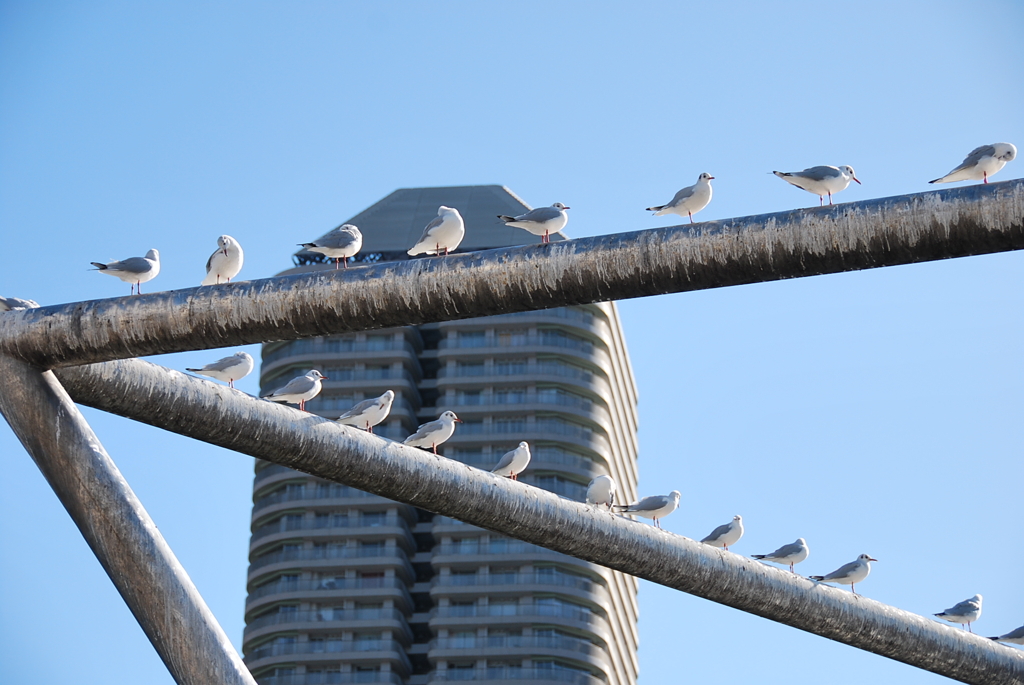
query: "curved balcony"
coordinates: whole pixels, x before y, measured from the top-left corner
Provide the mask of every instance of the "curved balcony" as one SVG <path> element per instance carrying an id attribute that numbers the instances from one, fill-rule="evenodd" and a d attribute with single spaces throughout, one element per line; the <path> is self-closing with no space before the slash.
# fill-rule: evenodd
<path id="1" fill-rule="evenodd" d="M 384 536 L 399 536 L 407 538 L 409 545 L 414 544 L 411 536 L 399 516 L 386 516 L 379 520 L 367 522 L 361 517 L 355 519 L 346 515 L 333 516 L 328 519 L 302 519 L 297 521 L 282 517 L 256 527 L 251 534 L 251 544 L 270 535 L 300 531 L 320 531 L 342 529 L 346 530 L 346 535 L 353 536 L 359 533 L 374 533 Z"/>
<path id="2" fill-rule="evenodd" d="M 584 407 L 584 403 L 576 403 L 569 401 L 547 401 L 532 395 L 528 400 L 517 402 L 494 402 L 495 397 L 485 397 L 480 401 L 467 401 L 465 396 L 455 398 L 455 403 L 444 401 L 438 403 L 454 407 L 458 415 L 465 420 L 480 415 L 488 415 L 508 412 L 537 413 L 551 414 L 556 412 L 561 416 L 596 425 L 607 432 L 613 429 L 611 414 L 600 404 L 590 404 Z"/>
<path id="3" fill-rule="evenodd" d="M 379 663 L 383 661 L 395 662 L 402 665 L 404 671 L 408 672 L 411 668 L 405 649 L 400 643 L 394 640 L 373 639 L 375 640 L 323 640 L 289 643 L 291 644 L 265 644 L 246 653 L 243 660 L 250 670 L 259 669 L 280 661 L 280 657 L 290 657 L 288 661 L 301 661 L 309 665 L 318 661 L 342 661 L 346 663 Z"/>
<path id="4" fill-rule="evenodd" d="M 409 558 L 404 551 L 397 547 L 386 547 L 382 549 L 372 548 L 368 549 L 359 547 L 315 547 L 311 549 L 291 550 L 285 550 L 255 557 L 249 562 L 249 574 L 252 575 L 254 570 L 273 564 L 297 561 L 331 561 L 337 559 L 373 559 L 386 560 L 402 565 L 409 565 Z M 393 565 L 385 563 L 381 565 Z"/>
<path id="5" fill-rule="evenodd" d="M 531 447 L 531 470 L 562 471 L 575 474 L 589 479 L 599 474 L 607 472 L 607 465 L 593 458 L 548 445 Z M 503 454 L 502 450 L 513 450 L 516 444 L 510 442 L 504 447 L 499 448 L 495 445 L 490 455 L 482 452 L 461 453 L 455 452 L 446 457 L 483 470 L 491 470 Z"/>
<path id="6" fill-rule="evenodd" d="M 558 308 L 494 315 L 462 320 L 455 322 L 439 322 L 438 327 L 443 329 L 454 324 L 471 324 L 492 325 L 510 323 L 520 323 L 522 319 L 537 320 L 548 320 L 560 323 L 567 322 L 574 326 L 588 330 L 596 323 L 607 325 L 606 317 L 603 312 L 577 307 L 558 307 Z"/>
<path id="7" fill-rule="evenodd" d="M 520 682 L 524 680 L 528 680 L 538 683 L 569 683 L 573 685 L 607 685 L 606 681 L 592 675 L 574 670 L 554 668 L 516 668 L 503 667 L 499 668 L 471 669 L 449 669 L 445 671 L 434 671 L 428 683 L 443 682 L 485 680 L 495 683 L 506 681 Z"/>
<path id="8" fill-rule="evenodd" d="M 374 542 L 395 539 L 399 546 L 411 550 L 415 548 L 415 542 L 411 534 L 405 526 L 396 524 L 390 525 L 365 525 L 342 526 L 327 525 L 319 526 L 313 520 L 295 530 L 279 531 L 267 534 L 260 540 L 250 542 L 250 555 L 252 559 L 262 555 L 262 550 L 274 547 L 284 542 L 296 542 L 300 540 L 309 540 L 315 543 L 332 542 L 337 543 L 343 540 L 355 540 L 361 542 Z M 283 527 L 289 527 L 286 523 Z"/>
<path id="9" fill-rule="evenodd" d="M 491 443 L 501 440 L 524 440 L 530 443 L 542 441 L 551 442 L 556 441 L 589 451 L 605 459 L 612 453 L 609 442 L 603 433 L 577 423 L 564 420 L 558 417 L 538 417 L 534 420 L 524 417 L 500 417 L 502 420 L 489 423 L 468 421 L 458 427 L 447 443 L 451 447 L 476 443 Z"/>
<path id="10" fill-rule="evenodd" d="M 527 618 L 533 620 L 540 618 L 547 619 L 561 618 L 580 624 L 590 625 L 605 621 L 602 616 L 581 606 L 524 604 L 510 605 L 482 605 L 437 607 L 430 612 L 430 620 L 432 625 L 435 619 L 487 618 L 491 621 L 506 618 Z"/>
<path id="11" fill-rule="evenodd" d="M 436 567 L 448 565 L 459 567 L 487 564 L 492 565 L 520 562 L 526 563 L 544 560 L 561 563 L 571 566 L 579 566 L 589 569 L 598 567 L 590 562 L 585 561 L 532 544 L 516 540 L 495 540 L 488 542 L 477 542 L 473 537 L 462 541 L 438 545 L 433 548 L 431 563 Z"/>
<path id="12" fill-rule="evenodd" d="M 344 610 L 329 608 L 323 609 L 308 611 L 286 611 L 266 614 L 252 619 L 246 626 L 243 633 L 243 642 L 248 642 L 256 638 L 258 633 L 262 635 L 287 631 L 308 631 L 312 630 L 329 631 L 369 629 L 387 629 L 394 630 L 404 635 L 412 636 L 404 614 L 396 608 L 381 608 Z"/>
<path id="13" fill-rule="evenodd" d="M 447 338 L 440 340 L 438 346 L 439 351 L 456 349 L 463 351 L 478 349 L 505 349 L 521 347 L 553 347 L 578 351 L 588 355 L 592 354 L 597 346 L 589 340 L 557 331 L 551 331 L 534 334 L 519 335 L 460 338 L 457 333 L 454 340 Z M 444 355 L 439 352 L 439 357 Z"/>
<path id="14" fill-rule="evenodd" d="M 397 674 L 390 672 L 367 672 L 345 673 L 330 672 L 326 673 L 296 674 L 273 676 L 264 676 L 255 678 L 259 685 L 357 685 L 369 683 L 388 683 L 392 685 L 403 685 L 403 681 Z"/>
<path id="15" fill-rule="evenodd" d="M 546 382 L 575 387 L 600 397 L 612 397 L 610 385 L 603 375 L 578 366 L 553 360 L 544 359 L 525 364 L 492 364 L 479 367 L 455 367 L 451 370 L 444 366 L 437 370 L 437 388 L 442 391 L 449 387 L 469 387 L 500 386 L 511 383 L 517 385 L 528 383 Z"/>
<path id="16" fill-rule="evenodd" d="M 537 571 L 530 573 L 504 574 L 481 574 L 471 575 L 467 574 L 441 575 L 435 577 L 432 583 L 431 592 L 436 588 L 482 587 L 489 588 L 496 586 L 505 586 L 509 584 L 555 586 L 578 589 L 587 592 L 594 592 L 604 588 L 604 584 L 589 578 L 556 570 L 552 572 Z M 512 591 L 522 594 L 523 589 L 513 589 Z"/>
<path id="17" fill-rule="evenodd" d="M 273 582 L 253 588 L 246 599 L 245 612 L 249 615 L 275 603 L 307 601 L 321 603 L 338 600 L 375 601 L 392 600 L 394 606 L 410 610 L 413 605 L 406 583 L 398 577 L 368 577 L 364 578 L 352 578 Z"/>
<path id="18" fill-rule="evenodd" d="M 566 635 L 550 636 L 476 636 L 434 639 L 429 645 L 428 658 L 433 664 L 442 659 L 449 660 L 491 658 L 527 658 L 548 657 L 583 663 L 604 673 L 612 672 L 613 668 L 608 651 L 594 642 Z"/>
<path id="19" fill-rule="evenodd" d="M 369 504 L 394 504 L 391 500 L 346 486 L 334 483 L 311 483 L 307 481 L 300 487 L 283 489 L 255 498 L 253 506 L 253 518 L 256 518 L 257 513 L 274 505 L 288 503 L 291 508 L 323 504 L 322 500 L 335 499 L 346 500 L 338 503 L 345 506 L 363 506 Z M 268 515 L 267 511 L 260 515 Z"/>

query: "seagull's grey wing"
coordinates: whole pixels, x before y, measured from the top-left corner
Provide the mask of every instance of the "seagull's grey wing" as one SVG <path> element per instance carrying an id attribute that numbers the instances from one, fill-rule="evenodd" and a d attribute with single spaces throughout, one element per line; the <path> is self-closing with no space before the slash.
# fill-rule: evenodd
<path id="1" fill-rule="evenodd" d="M 514 458 L 515 454 L 515 449 L 505 454 L 498 463 L 492 470 L 492 472 L 510 466 Z"/>
<path id="2" fill-rule="evenodd" d="M 442 429 L 443 423 L 441 420 L 436 420 L 427 423 L 420 426 L 414 434 L 406 438 L 406 442 L 416 439 L 423 439 L 429 434 Z"/>
<path id="3" fill-rule="evenodd" d="M 689 186 L 678 191 L 670 202 L 665 206 L 670 207 L 674 207 L 692 196 L 695 190 L 695 186 Z"/>
<path id="4" fill-rule="evenodd" d="M 560 211 L 553 207 L 540 207 L 534 209 L 523 215 L 516 217 L 516 221 L 528 221 L 541 223 L 552 220 L 560 216 Z"/>
<path id="5" fill-rule="evenodd" d="M 339 421 L 341 419 L 349 418 L 360 415 L 375 406 L 376 406 L 378 400 L 375 398 L 373 399 L 365 400 L 355 405 L 349 410 L 338 417 Z"/>
<path id="6" fill-rule="evenodd" d="M 730 528 L 729 524 L 724 524 L 715 528 L 708 536 L 701 540 L 701 542 L 710 542 L 715 541 L 724 536 L 730 532 Z"/>
<path id="7" fill-rule="evenodd" d="M 225 371 L 235 366 L 245 363 L 245 360 L 237 356 L 233 355 L 221 359 L 215 362 L 205 365 L 201 370 L 210 371 Z"/>
<path id="8" fill-rule="evenodd" d="M 765 556 L 776 558 L 785 557 L 799 553 L 803 548 L 799 543 L 790 543 Z"/>
<path id="9" fill-rule="evenodd" d="M 106 266 L 110 270 L 124 271 L 128 273 L 141 274 L 149 272 L 153 267 L 151 262 L 142 257 L 133 257 L 123 260 L 110 263 Z"/>
<path id="10" fill-rule="evenodd" d="M 642 499 L 633 505 L 629 505 L 627 511 L 651 511 L 659 509 L 669 504 L 670 498 L 664 495 L 658 495 L 656 496 L 649 496 Z"/>
<path id="11" fill-rule="evenodd" d="M 830 166 L 815 166 L 802 171 L 793 173 L 792 175 L 808 179 L 813 181 L 820 182 L 841 176 L 842 172 L 838 168 Z"/>
<path id="12" fill-rule="evenodd" d="M 845 578 L 855 571 L 859 566 L 859 562 L 855 561 L 843 565 L 838 569 L 824 576 L 825 580 Z"/>
<path id="13" fill-rule="evenodd" d="M 273 393 L 271 396 L 293 394 L 300 394 L 308 392 L 314 387 L 315 381 L 307 376 L 302 376 L 292 380 L 283 387 Z"/>
<path id="14" fill-rule="evenodd" d="M 212 268 L 212 259 L 216 256 L 220 249 L 213 252 L 210 256 L 206 264 L 206 271 L 208 275 Z"/>
<path id="15" fill-rule="evenodd" d="M 948 615 L 962 615 L 977 610 L 978 604 L 972 600 L 966 600 L 958 603 L 952 607 L 942 612 Z"/>
<path id="16" fill-rule="evenodd" d="M 444 217 L 438 216 L 433 219 L 425 228 L 418 242 L 422 242 L 428 239 L 433 231 L 440 226 L 444 221 Z"/>
<path id="17" fill-rule="evenodd" d="M 339 229 L 331 232 L 323 238 L 314 242 L 314 246 L 341 249 L 347 248 L 357 241 L 357 237 L 352 232 Z"/>
<path id="18" fill-rule="evenodd" d="M 1024 626 L 1021 626 L 999 637 L 999 639 L 1020 639 L 1024 638 Z"/>
<path id="19" fill-rule="evenodd" d="M 947 174 L 947 175 L 976 166 L 984 156 L 994 156 L 996 152 L 994 145 L 984 145 L 972 150 L 960 165 Z"/>

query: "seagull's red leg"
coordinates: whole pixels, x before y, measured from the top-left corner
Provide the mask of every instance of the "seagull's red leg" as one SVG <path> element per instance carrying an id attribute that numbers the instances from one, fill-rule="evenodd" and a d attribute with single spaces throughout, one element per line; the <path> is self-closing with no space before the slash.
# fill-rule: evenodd
<path id="1" fill-rule="evenodd" d="M 435 456 L 437 455 L 436 447 L 436 443 L 434 444 L 432 444 L 432 449 Z"/>
<path id="2" fill-rule="evenodd" d="M 343 265 L 346 270 L 347 268 L 347 262 L 348 258 L 347 256 L 343 258 Z"/>
<path id="3" fill-rule="evenodd" d="M 855 584 L 853 583 L 851 583 L 851 591 L 854 595 L 858 594 L 855 592 Z"/>
<path id="4" fill-rule="evenodd" d="M 830 201 L 830 205 L 834 205 L 833 201 L 830 191 L 828 194 Z"/>
<path id="5" fill-rule="evenodd" d="M 819 196 L 819 206 L 823 206 L 823 196 Z"/>
<path id="6" fill-rule="evenodd" d="M 794 564 L 794 563 L 791 563 L 790 566 L 791 573 L 794 573 L 795 575 Z"/>
<path id="7" fill-rule="evenodd" d="M 688 211 L 688 216 L 691 223 L 691 224 L 695 222 L 693 220 L 692 217 L 692 213 Z"/>
<path id="8" fill-rule="evenodd" d="M 983 181 L 986 185 L 988 183 L 987 176 L 987 172 L 983 172 Z"/>
<path id="9" fill-rule="evenodd" d="M 728 546 L 726 545 L 724 545 L 724 550 L 727 551 L 728 551 Z"/>
<path id="10" fill-rule="evenodd" d="M 336 270 L 340 269 L 339 268 L 339 264 L 340 260 L 339 258 L 335 258 Z"/>

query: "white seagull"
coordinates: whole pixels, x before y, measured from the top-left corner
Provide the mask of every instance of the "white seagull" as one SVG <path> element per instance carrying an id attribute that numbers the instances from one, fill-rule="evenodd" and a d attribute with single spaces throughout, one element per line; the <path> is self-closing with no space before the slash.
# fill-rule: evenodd
<path id="1" fill-rule="evenodd" d="M 970 624 L 980 618 L 982 611 L 982 594 L 976 594 L 971 598 L 958 603 L 954 606 L 934 615 L 947 621 L 953 623 L 958 623 L 967 628 L 971 632 Z"/>
<path id="2" fill-rule="evenodd" d="M 694 223 L 692 216 L 707 206 L 712 198 L 711 180 L 716 178 L 707 173 L 701 173 L 696 184 L 679 190 L 670 202 L 664 205 L 648 207 L 647 210 L 655 212 L 653 216 L 661 216 L 672 213 L 682 216 L 688 216 L 691 223 Z"/>
<path id="3" fill-rule="evenodd" d="M 673 491 L 668 495 L 659 495 L 646 497 L 637 502 L 626 505 L 614 505 L 620 512 L 633 514 L 647 518 L 653 519 L 655 526 L 661 528 L 659 520 L 670 514 L 677 509 L 681 495 L 680 491 Z"/>
<path id="4" fill-rule="evenodd" d="M 616 482 L 608 475 L 599 475 L 590 481 L 586 495 L 586 504 L 605 505 L 610 512 L 614 502 L 616 491 Z"/>
<path id="5" fill-rule="evenodd" d="M 851 180 L 861 184 L 852 167 L 845 165 L 837 166 L 814 166 L 799 172 L 786 172 L 772 171 L 776 176 L 799 188 L 819 196 L 820 206 L 823 205 L 823 198 L 826 194 L 833 205 L 832 195 L 847 188 Z"/>
<path id="6" fill-rule="evenodd" d="M 984 183 L 988 183 L 988 177 L 1002 169 L 1006 163 L 1014 159 L 1017 151 L 1015 145 L 1008 143 L 998 143 L 981 146 L 973 150 L 960 165 L 944 176 L 928 182 L 931 183 L 944 183 L 968 180 L 983 180 Z"/>
<path id="7" fill-rule="evenodd" d="M 218 248 L 210 257 L 206 265 L 206 276 L 200 285 L 220 284 L 221 279 L 228 282 L 239 273 L 243 265 L 244 257 L 242 247 L 232 236 L 222 235 L 217 240 Z"/>
<path id="8" fill-rule="evenodd" d="M 0 296 L 0 312 L 7 311 L 12 311 L 36 308 L 40 306 L 36 301 L 12 297 L 6 297 Z"/>
<path id="9" fill-rule="evenodd" d="M 251 373 L 254 368 L 254 360 L 252 356 L 242 350 L 233 355 L 223 358 L 199 368 L 186 368 L 187 371 L 210 377 L 228 383 L 232 389 L 234 380 L 239 380 Z"/>
<path id="10" fill-rule="evenodd" d="M 992 637 L 989 639 L 1004 642 L 1021 645 L 1024 645 L 1024 626 L 1021 626 L 1001 636 Z"/>
<path id="11" fill-rule="evenodd" d="M 447 207 L 442 205 L 438 210 L 438 216 L 426 226 L 418 242 L 407 253 L 414 256 L 419 254 L 438 255 L 443 250 L 445 255 L 456 249 L 463 239 L 465 234 L 465 227 L 463 219 L 457 209 Z"/>
<path id="12" fill-rule="evenodd" d="M 132 295 L 138 290 L 138 294 L 141 294 L 141 283 L 151 280 L 160 273 L 160 260 L 158 250 L 152 249 L 147 252 L 145 257 L 133 257 L 123 260 L 104 263 L 90 262 L 100 272 L 114 276 L 125 282 L 129 282 L 132 287 Z"/>
<path id="13" fill-rule="evenodd" d="M 793 543 L 787 544 L 768 554 L 762 555 L 752 555 L 753 558 L 766 561 L 783 564 L 788 564 L 792 573 L 795 573 L 794 569 L 794 565 L 807 559 L 809 555 L 809 548 L 804 538 L 799 538 Z"/>
<path id="14" fill-rule="evenodd" d="M 305 402 L 311 400 L 319 394 L 322 388 L 321 381 L 329 379 L 314 368 L 306 374 L 293 379 L 284 386 L 265 398 L 277 402 L 281 402 L 299 405 L 299 409 L 304 411 Z"/>
<path id="15" fill-rule="evenodd" d="M 323 236 L 312 242 L 299 244 L 308 251 L 319 253 L 335 260 L 336 270 L 340 261 L 347 268 L 347 259 L 354 256 L 361 250 L 363 240 L 361 232 L 356 226 L 349 224 L 344 224 L 333 229 Z"/>
<path id="16" fill-rule="evenodd" d="M 513 450 L 508 452 L 500 459 L 498 463 L 491 472 L 497 475 L 507 477 L 513 480 L 517 480 L 518 475 L 525 470 L 531 459 L 531 454 L 527 442 L 523 441 Z"/>
<path id="17" fill-rule="evenodd" d="M 403 442 L 406 445 L 425 448 L 429 446 L 435 455 L 437 454 L 436 447 L 450 438 L 454 432 L 456 422 L 463 422 L 451 411 L 445 411 L 438 419 L 421 425 L 414 434 L 406 438 Z"/>
<path id="18" fill-rule="evenodd" d="M 878 561 L 866 554 L 861 554 L 855 561 L 845 564 L 838 569 L 824 576 L 808 576 L 812 580 L 826 582 L 834 582 L 840 584 L 850 584 L 852 593 L 856 595 L 855 588 L 855 584 L 862 581 L 867 578 L 871 570 L 870 563 Z"/>
<path id="19" fill-rule="evenodd" d="M 521 228 L 534 235 L 542 236 L 542 243 L 550 242 L 549 235 L 560 232 L 567 225 L 568 218 L 566 210 L 571 209 L 558 201 L 549 207 L 536 208 L 524 214 L 514 217 L 503 215 L 497 215 L 506 225 Z"/>
<path id="20" fill-rule="evenodd" d="M 742 536 L 744 532 L 741 515 L 735 515 L 731 522 L 716 527 L 708 536 L 701 540 L 701 542 L 717 548 L 724 548 L 727 552 L 730 545 L 734 545 Z"/>
<path id="21" fill-rule="evenodd" d="M 389 415 L 395 395 L 394 391 L 388 390 L 380 396 L 376 398 L 365 400 L 355 405 L 336 419 L 339 424 L 362 428 L 371 433 L 373 432 L 373 427 L 381 423 Z"/>

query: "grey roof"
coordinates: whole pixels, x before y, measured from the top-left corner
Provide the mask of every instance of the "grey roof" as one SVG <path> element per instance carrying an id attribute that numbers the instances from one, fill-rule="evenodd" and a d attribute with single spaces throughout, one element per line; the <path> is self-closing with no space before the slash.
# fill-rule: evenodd
<path id="1" fill-rule="evenodd" d="M 496 216 L 500 214 L 514 216 L 522 214 L 532 209 L 510 190 L 502 185 L 481 185 L 399 189 L 344 222 L 359 227 L 364 241 L 360 256 L 384 253 L 384 259 L 402 258 L 398 253 L 404 254 L 419 238 L 424 228 L 437 214 L 438 206 L 445 205 L 457 209 L 465 221 L 466 235 L 457 252 L 463 252 L 540 242 L 541 238 L 519 228 L 507 226 Z M 561 240 L 562 236 L 555 234 L 551 240 Z M 318 257 L 300 250 L 303 256 Z"/>

